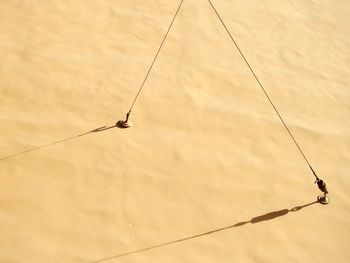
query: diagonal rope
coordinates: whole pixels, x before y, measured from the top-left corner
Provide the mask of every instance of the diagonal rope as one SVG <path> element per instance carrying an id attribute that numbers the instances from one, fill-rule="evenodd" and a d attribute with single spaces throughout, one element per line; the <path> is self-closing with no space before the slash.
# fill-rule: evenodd
<path id="1" fill-rule="evenodd" d="M 319 179 L 307 158 L 301 148 L 299 144 L 295 138 L 281 115 L 273 102 L 265 89 L 260 81 L 249 63 L 240 48 L 230 32 L 228 28 L 225 24 L 223 20 L 216 9 L 211 1 L 212 0 L 208 0 L 212 8 L 222 24 L 229 36 L 239 52 L 241 56 L 245 62 L 255 79 L 258 84 L 268 100 L 285 128 L 305 161 L 311 170 L 316 179 L 319 180 Z"/>
<path id="2" fill-rule="evenodd" d="M 177 16 L 182 5 L 184 0 L 181 0 L 181 1 L 178 7 L 170 24 L 164 37 L 150 66 L 142 83 L 139 89 L 137 94 L 134 99 L 127 114 L 127 118 L 128 118 L 136 102 L 136 101 L 140 94 L 153 67 L 162 48 L 173 24 Z"/>

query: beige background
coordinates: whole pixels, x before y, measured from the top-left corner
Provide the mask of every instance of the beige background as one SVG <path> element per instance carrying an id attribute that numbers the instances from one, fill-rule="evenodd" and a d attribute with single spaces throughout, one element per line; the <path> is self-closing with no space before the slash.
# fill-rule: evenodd
<path id="1" fill-rule="evenodd" d="M 329 185 L 331 202 L 328 206 L 314 204 L 294 212 L 287 210 L 314 202 L 319 191 L 315 185 L 313 176 L 206 0 L 185 0 L 173 27 L 131 116 L 135 127 L 125 130 L 115 128 L 78 136 L 99 127 L 113 125 L 125 115 L 143 79 L 176 9 L 179 1 L 141 0 L 126 1 L 70 0 L 61 1 L 25 0 L 0 0 L 0 89 L 1 93 L 0 130 L 0 262 L 117 262 L 214 262 L 348 262 L 350 255 L 350 199 L 348 194 L 350 161 L 350 39 L 350 2 L 345 0 L 244 1 L 212 0 L 317 172 Z M 171 242 L 177 242 L 122 257 L 117 255 Z"/>

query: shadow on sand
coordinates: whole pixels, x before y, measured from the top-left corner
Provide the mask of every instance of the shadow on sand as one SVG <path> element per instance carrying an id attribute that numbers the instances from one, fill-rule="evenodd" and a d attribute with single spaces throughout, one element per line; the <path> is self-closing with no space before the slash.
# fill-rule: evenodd
<path id="1" fill-rule="evenodd" d="M 2 161 L 16 157 L 27 153 L 31 152 L 50 146 L 57 144 L 58 144 L 71 140 L 75 139 L 79 137 L 84 136 L 91 133 L 101 132 L 110 129 L 118 127 L 116 126 L 118 125 L 114 125 L 110 126 L 103 126 L 87 132 L 74 136 L 63 139 L 53 142 L 43 145 L 31 148 L 24 151 L 13 154 L 6 156 L 0 158 L 0 161 Z"/>
<path id="2" fill-rule="evenodd" d="M 235 227 L 239 227 L 249 223 L 254 224 L 259 223 L 265 221 L 272 220 L 279 217 L 287 215 L 290 212 L 295 212 L 314 204 L 319 203 L 318 201 L 315 201 L 301 206 L 297 206 L 291 209 L 285 209 L 272 212 L 252 218 L 250 221 L 245 221 L 237 223 L 236 224 L 220 228 L 199 234 L 168 242 L 156 245 L 141 249 L 127 252 L 93 261 L 89 263 L 96 263 L 103 262 L 115 259 L 133 254 L 137 254 L 145 251 L 154 249 L 185 241 L 193 239 L 212 234 L 222 231 L 234 228 Z"/>

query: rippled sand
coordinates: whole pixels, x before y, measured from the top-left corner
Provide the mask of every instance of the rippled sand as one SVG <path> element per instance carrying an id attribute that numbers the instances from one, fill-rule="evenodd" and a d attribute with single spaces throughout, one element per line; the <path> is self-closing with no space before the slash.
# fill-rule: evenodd
<path id="1" fill-rule="evenodd" d="M 235 1 L 213 0 L 214 4 L 319 176 L 327 182 L 332 203 L 325 206 L 314 202 L 320 192 L 314 184 L 314 177 L 207 1 L 185 0 L 166 42 L 131 114 L 134 128 L 121 130 L 112 126 L 128 111 L 180 1 L 100 1 L 94 0 L 78 1 L 0 0 L 0 89 L 1 93 L 0 130 L 0 262 L 133 262 L 195 262 L 208 263 L 229 262 L 256 263 L 285 262 L 348 262 L 350 255 L 350 200 L 348 191 L 350 162 L 350 2 L 345 0 L 291 1 Z"/>

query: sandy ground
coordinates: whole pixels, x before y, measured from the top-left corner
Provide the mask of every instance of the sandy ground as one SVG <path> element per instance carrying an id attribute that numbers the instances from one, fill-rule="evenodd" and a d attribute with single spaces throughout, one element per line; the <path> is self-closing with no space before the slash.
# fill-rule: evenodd
<path id="1" fill-rule="evenodd" d="M 348 262 L 350 255 L 350 199 L 348 194 L 350 161 L 350 2 L 346 0 L 275 1 L 271 0 L 212 0 L 319 176 L 327 182 L 330 192 L 331 203 L 325 206 L 314 202 L 320 192 L 314 184 L 313 176 L 206 0 L 185 0 L 175 23 L 132 113 L 133 129 L 112 128 L 97 132 L 88 132 L 103 126 L 109 127 L 125 115 L 148 69 L 179 2 L 174 0 L 85 1 L 0 0 L 0 89 L 1 93 L 0 130 L 0 262 L 123 262 L 127 263 L 152 262 L 245 262 Z"/>

